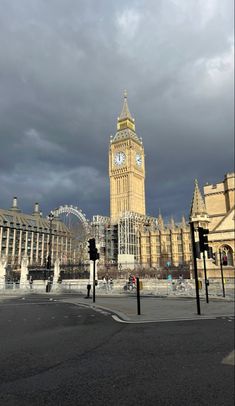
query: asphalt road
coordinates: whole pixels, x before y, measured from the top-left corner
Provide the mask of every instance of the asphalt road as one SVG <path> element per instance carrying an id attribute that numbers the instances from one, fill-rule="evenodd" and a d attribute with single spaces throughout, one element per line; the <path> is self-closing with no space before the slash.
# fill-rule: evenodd
<path id="1" fill-rule="evenodd" d="M 208 320 L 127 325 L 115 322 L 109 313 L 91 310 L 85 307 L 49 300 L 48 296 L 43 295 L 0 301 L 0 406 L 32 406 L 43 405 L 64 406 L 103 405 L 177 405 L 184 406 L 223 405 L 232 406 L 234 397 L 233 366 L 222 362 L 234 349 L 234 321 L 228 317 L 214 320 Z"/>

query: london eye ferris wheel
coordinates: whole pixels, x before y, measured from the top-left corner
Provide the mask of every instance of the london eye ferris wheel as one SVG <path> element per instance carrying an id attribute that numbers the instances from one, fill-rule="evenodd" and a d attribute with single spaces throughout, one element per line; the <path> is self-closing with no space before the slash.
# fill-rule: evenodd
<path id="1" fill-rule="evenodd" d="M 91 232 L 91 228 L 89 222 L 84 214 L 81 209 L 76 206 L 68 205 L 64 205 L 57 208 L 52 211 L 53 215 L 65 224 L 69 231 L 71 235 L 72 242 L 71 243 L 71 247 L 70 258 L 65 258 L 74 262 L 78 262 L 86 259 L 87 251 L 87 241 Z"/>

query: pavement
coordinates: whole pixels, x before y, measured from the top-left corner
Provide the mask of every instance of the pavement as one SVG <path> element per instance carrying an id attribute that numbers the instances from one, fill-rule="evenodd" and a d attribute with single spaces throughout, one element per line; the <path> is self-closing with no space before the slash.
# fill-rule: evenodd
<path id="1" fill-rule="evenodd" d="M 136 296 L 97 296 L 94 304 L 92 298 L 87 299 L 87 298 L 73 294 L 56 300 L 58 300 L 88 307 L 98 311 L 103 311 L 112 313 L 114 320 L 121 323 L 148 323 L 174 321 L 197 320 L 221 318 L 234 318 L 234 301 L 223 299 L 225 298 L 210 298 L 208 304 L 204 299 L 200 298 L 200 306 L 201 314 L 198 316 L 197 309 L 196 299 L 191 297 L 166 297 L 142 296 L 140 299 L 140 315 L 138 315 L 137 300 Z"/>
<path id="2" fill-rule="evenodd" d="M 235 309 L 234 306 L 234 300 L 230 298 L 216 297 L 209 297 L 209 303 L 206 303 L 205 297 L 200 296 L 200 316 L 197 312 L 197 307 L 196 298 L 191 296 L 166 296 L 142 295 L 140 298 L 140 314 L 138 314 L 137 301 L 136 294 L 119 295 L 97 295 L 94 304 L 92 296 L 88 299 L 83 295 L 76 293 L 62 293 L 50 292 L 45 295 L 50 301 L 60 301 L 77 305 L 82 305 L 97 311 L 111 313 L 114 320 L 121 323 L 148 323 L 174 321 L 198 320 L 222 318 L 234 318 Z M 40 292 L 21 292 L 17 291 L 17 296 L 41 296 Z M 0 295 L 0 301 L 16 297 L 16 294 Z"/>

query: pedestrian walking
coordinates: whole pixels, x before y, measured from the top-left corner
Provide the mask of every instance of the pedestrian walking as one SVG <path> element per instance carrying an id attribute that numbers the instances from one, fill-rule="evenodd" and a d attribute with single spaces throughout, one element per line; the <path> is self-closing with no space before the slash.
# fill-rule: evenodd
<path id="1" fill-rule="evenodd" d="M 110 277 L 108 281 L 109 289 L 110 290 L 114 289 L 113 288 L 113 281 L 112 276 L 111 279 Z"/>
<path id="2" fill-rule="evenodd" d="M 29 281 L 30 289 L 34 288 L 33 287 L 33 278 L 31 274 L 29 277 Z"/>
<path id="3" fill-rule="evenodd" d="M 89 284 L 91 283 L 87 284 L 87 294 L 86 298 L 90 298 L 91 284 Z"/>
<path id="4" fill-rule="evenodd" d="M 136 285 L 136 278 L 133 274 L 132 279 L 132 285 Z"/>
<path id="5" fill-rule="evenodd" d="M 103 287 L 107 292 L 107 281 L 105 275 L 102 280 L 103 286 Z"/>

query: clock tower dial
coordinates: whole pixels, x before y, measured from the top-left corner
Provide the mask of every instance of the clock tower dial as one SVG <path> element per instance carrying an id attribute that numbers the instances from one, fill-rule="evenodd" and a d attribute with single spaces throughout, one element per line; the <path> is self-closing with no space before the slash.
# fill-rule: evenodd
<path id="1" fill-rule="evenodd" d="M 139 166 L 140 167 L 142 163 L 142 157 L 140 153 L 136 153 L 135 159 L 136 161 L 137 166 Z"/>
<path id="2" fill-rule="evenodd" d="M 116 152 L 114 156 L 114 164 L 119 166 L 123 164 L 124 164 L 125 160 L 126 157 L 124 152 Z"/>
<path id="3" fill-rule="evenodd" d="M 142 141 L 135 132 L 135 121 L 132 117 L 127 102 L 127 95 L 125 92 L 123 107 L 117 123 L 117 131 L 114 137 L 111 137 L 110 141 L 109 162 L 110 190 L 110 212 L 111 222 L 116 225 L 120 217 L 127 211 L 134 212 L 138 214 L 145 215 L 145 176 L 144 153 L 144 149 Z"/>

